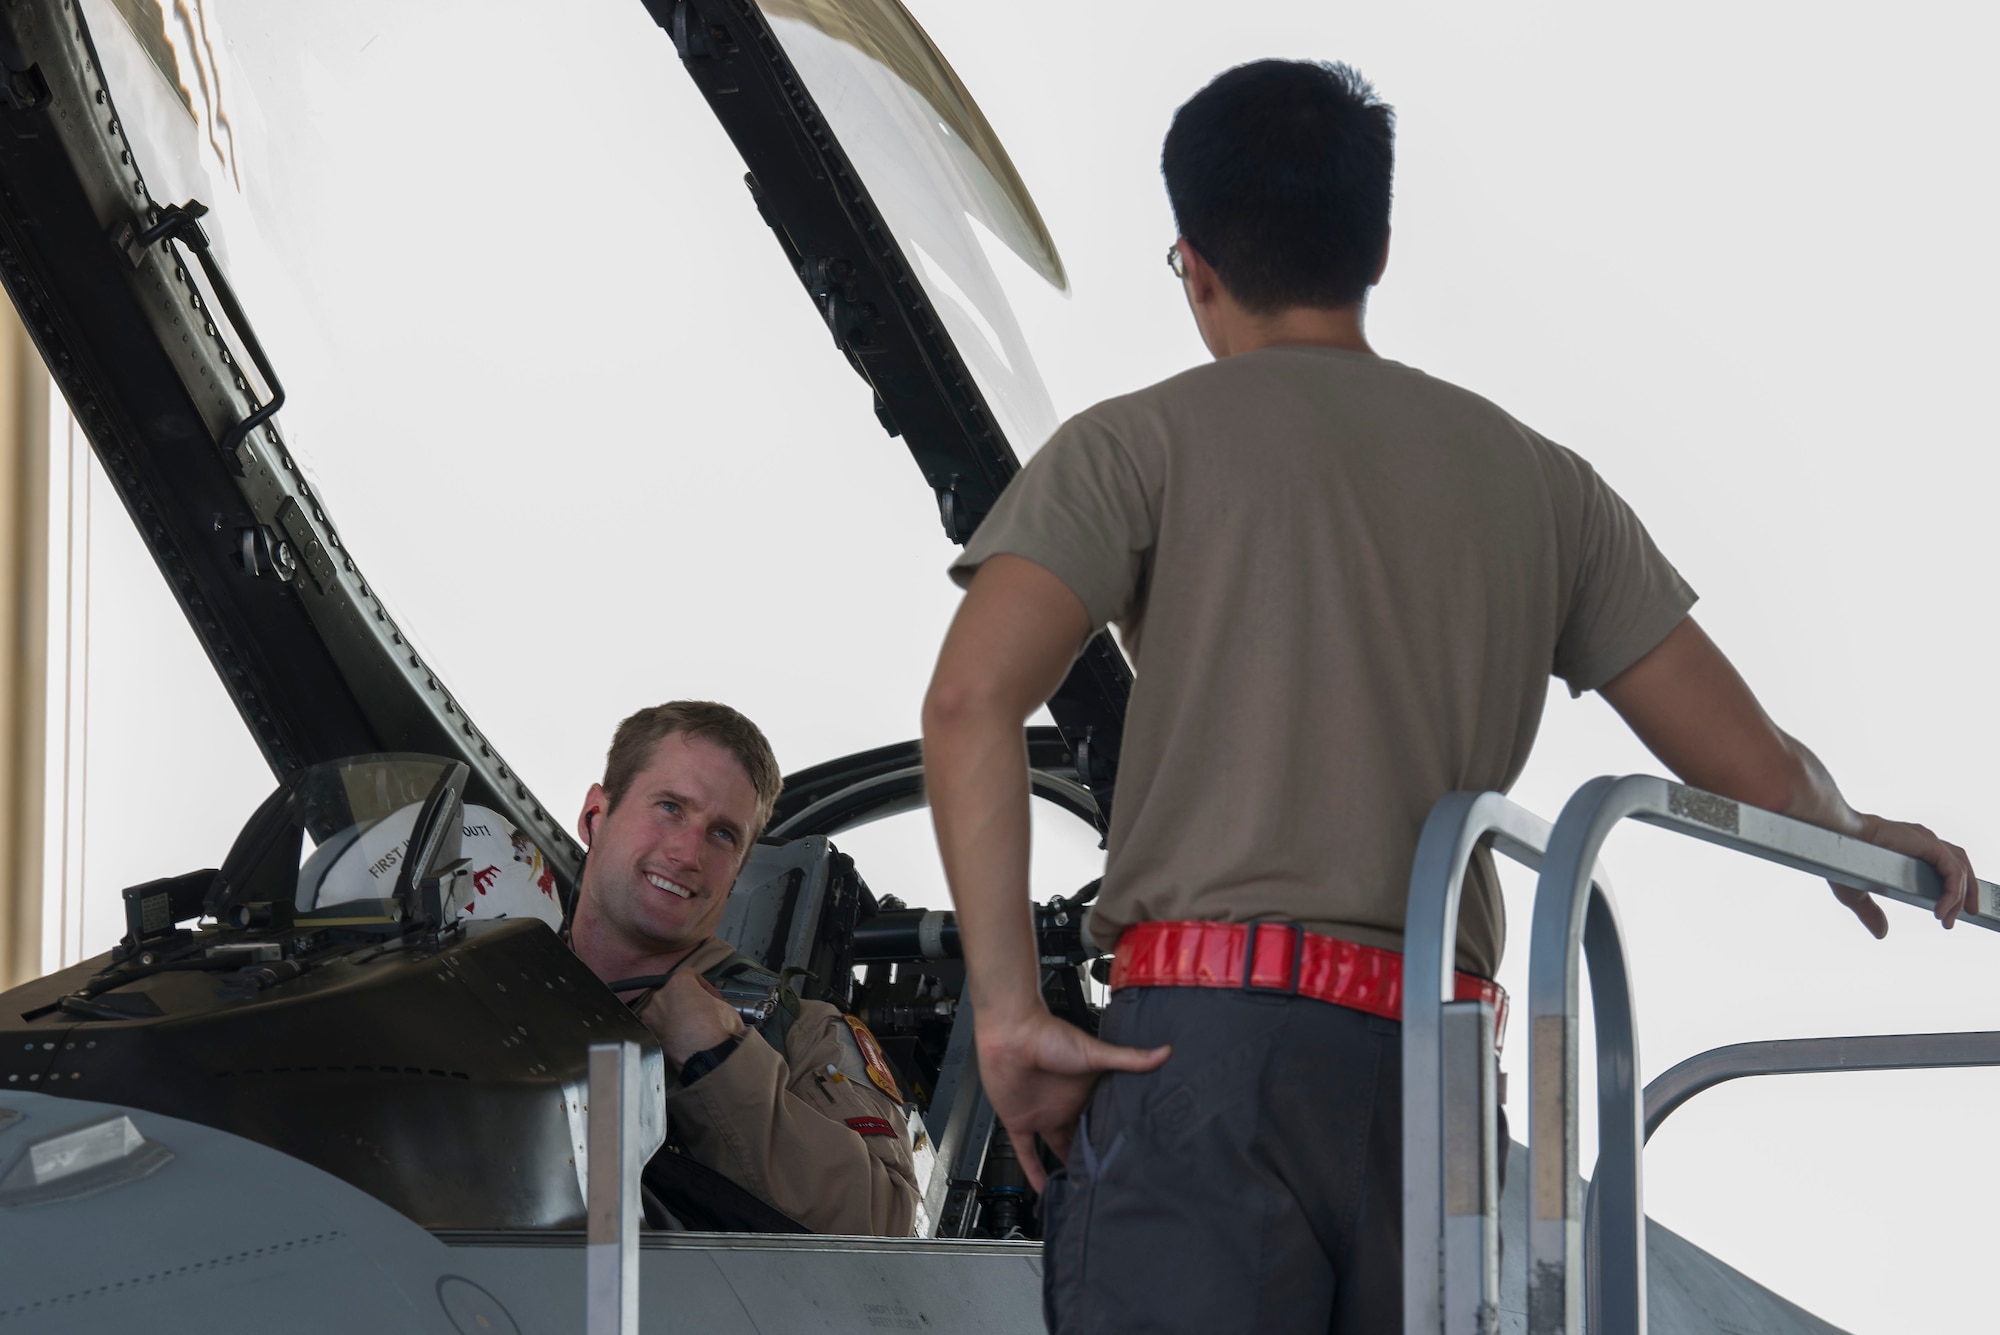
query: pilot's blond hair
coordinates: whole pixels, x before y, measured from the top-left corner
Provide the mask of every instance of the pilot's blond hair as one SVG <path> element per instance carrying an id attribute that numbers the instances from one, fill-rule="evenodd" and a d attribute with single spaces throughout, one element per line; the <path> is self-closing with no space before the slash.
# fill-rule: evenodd
<path id="1" fill-rule="evenodd" d="M 755 791 L 757 803 L 754 825 L 749 837 L 753 842 L 768 823 L 784 781 L 773 751 L 764 734 L 751 720 L 730 706 L 709 701 L 673 701 L 640 710 L 619 723 L 608 751 L 603 786 L 614 807 L 651 758 L 658 743 L 675 733 L 710 741 L 730 751 L 741 764 Z"/>

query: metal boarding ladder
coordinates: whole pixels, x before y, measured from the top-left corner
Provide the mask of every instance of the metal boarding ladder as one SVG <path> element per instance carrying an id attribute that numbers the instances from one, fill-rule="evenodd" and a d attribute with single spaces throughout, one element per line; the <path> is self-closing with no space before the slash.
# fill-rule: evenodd
<path id="1" fill-rule="evenodd" d="M 1484 1335 L 1498 1330 L 1500 1258 L 1495 1016 L 1488 1002 L 1453 1000 L 1457 929 L 1464 876 L 1478 846 L 1490 838 L 1492 850 L 1539 871 L 1552 833 L 1548 823 L 1496 792 L 1456 793 L 1438 800 L 1422 829 L 1413 866 L 1405 929 L 1403 1009 L 1403 1141 L 1404 1335 Z M 1609 884 L 1600 868 L 1594 881 L 1608 905 Z"/>
<path id="2" fill-rule="evenodd" d="M 1640 1161 L 1644 1140 L 1685 1099 L 1727 1079 L 1762 1074 L 2000 1064 L 2000 1033 L 1893 1035 L 1738 1044 L 1697 1054 L 1638 1091 L 1635 1015 L 1617 914 L 1596 855 L 1619 821 L 1630 818 L 1916 906 L 1930 909 L 1942 895 L 1941 882 L 1928 864 L 1798 821 L 1650 776 L 1594 779 L 1571 797 L 1553 831 L 1496 794 L 1453 794 L 1439 802 L 1425 828 L 1413 872 L 1405 968 L 1405 1335 L 1497 1329 L 1497 1203 L 1489 1050 L 1456 1033 L 1448 1016 L 1468 1003 L 1444 1003 L 1462 876 L 1472 845 L 1491 831 L 1496 849 L 1541 868 L 1531 929 L 1529 1005 L 1529 1237 L 1515 1255 L 1527 1267 L 1528 1335 L 1579 1335 L 1584 1327 L 1586 1235 L 1591 1243 L 1588 1292 L 1592 1329 L 1610 1335 L 1642 1335 L 1646 1329 L 1645 1235 Z M 1597 1033 L 1600 1153 L 1586 1204 L 1577 1171 L 1578 1017 L 1580 965 L 1590 963 Z M 1979 881 L 1962 920 L 2000 931 L 2000 887 Z"/>

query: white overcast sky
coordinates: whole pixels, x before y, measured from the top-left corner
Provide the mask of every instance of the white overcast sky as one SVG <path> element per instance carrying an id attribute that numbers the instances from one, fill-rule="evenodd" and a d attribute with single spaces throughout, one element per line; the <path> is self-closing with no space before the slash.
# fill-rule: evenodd
<path id="1" fill-rule="evenodd" d="M 1393 256 L 1368 324 L 1379 352 L 1476 390 L 1596 462 L 1703 596 L 1697 612 L 1781 722 L 1818 750 L 1859 806 L 1930 822 L 2000 875 L 1994 775 L 1991 385 L 2000 272 L 1995 256 L 1993 16 L 1975 5 L 1688 4 L 1651 11 L 1576 4 L 1085 3 L 1038 10 L 909 0 L 1006 141 L 1069 266 L 1067 299 L 1017 281 L 1017 308 L 1059 413 L 1164 377 L 1204 357 L 1161 256 L 1174 234 L 1156 162 L 1173 107 L 1227 64 L 1267 55 L 1347 59 L 1400 111 Z M 282 419 L 364 571 L 541 800 L 566 813 L 597 773 L 611 725 L 636 706 L 679 695 L 729 699 L 763 722 L 788 770 L 916 734 L 920 691 L 955 597 L 931 498 L 900 442 L 887 438 L 742 188 L 743 165 L 637 0 L 292 6 L 273 0 L 213 0 L 235 84 L 247 188 L 269 220 L 263 259 L 240 241 L 243 297 L 294 395 Z M 1977 1246 L 2000 1176 L 1976 1135 L 2000 1076 L 1960 1073 L 1742 1081 L 1690 1103 L 1647 1153 L 1648 1208 L 1657 1219 L 1856 1335 L 1990 1329 Z M 1720 1042 L 1790 1035 L 2000 1027 L 2000 940 L 1891 906 L 1892 936 L 1878 945 L 1806 879 L 1631 829 L 1607 850 L 1635 955 L 1645 1077 Z M 271 781 L 107 488 L 98 491 L 93 548 L 88 947 L 110 943 L 119 886 L 215 861 Z M 1555 694 L 1518 799 L 1549 817 L 1592 775 L 1656 768 L 1599 701 Z M 877 892 L 943 902 L 926 820 L 917 814 L 843 838 Z M 1037 895 L 1065 892 L 1093 873 L 1092 842 L 1057 820 L 1040 828 Z M 1518 879 L 1504 982 L 1523 995 L 1531 883 Z M 279 86 L 315 110 L 281 115 Z"/>

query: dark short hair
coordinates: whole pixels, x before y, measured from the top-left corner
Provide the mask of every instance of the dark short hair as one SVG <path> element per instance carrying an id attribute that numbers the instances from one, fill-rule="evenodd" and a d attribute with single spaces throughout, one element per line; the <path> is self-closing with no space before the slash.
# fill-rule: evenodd
<path id="1" fill-rule="evenodd" d="M 1345 64 L 1264 59 L 1223 72 L 1178 109 L 1164 143 L 1161 166 L 1180 234 L 1205 258 L 1237 301 L 1258 314 L 1296 306 L 1337 307 L 1363 300 L 1388 242 L 1394 151 L 1394 112 L 1363 77 Z"/>
<path id="2" fill-rule="evenodd" d="M 763 733 L 750 719 L 728 705 L 704 701 L 674 701 L 640 710 L 619 723 L 608 752 L 603 785 L 614 807 L 652 757 L 658 743 L 675 733 L 710 741 L 730 751 L 741 764 L 756 793 L 757 807 L 751 838 L 758 837 L 769 820 L 783 781 L 774 753 Z"/>

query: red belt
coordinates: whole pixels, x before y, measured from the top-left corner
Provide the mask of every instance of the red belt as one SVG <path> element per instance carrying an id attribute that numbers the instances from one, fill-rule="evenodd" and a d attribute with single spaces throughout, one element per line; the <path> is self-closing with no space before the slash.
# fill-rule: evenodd
<path id="1" fill-rule="evenodd" d="M 1109 982 L 1112 991 L 1124 987 L 1210 987 L 1303 996 L 1399 1021 L 1402 1015 L 1403 961 L 1400 953 L 1311 932 L 1287 922 L 1231 923 L 1196 921 L 1148 921 L 1129 926 L 1119 938 Z M 1497 983 L 1462 972 L 1454 973 L 1456 1000 L 1485 999 L 1496 1008 L 1496 1048 L 1506 1025 L 1507 995 Z M 1255 949 L 1246 952 L 1246 944 L 1255 931 Z"/>

